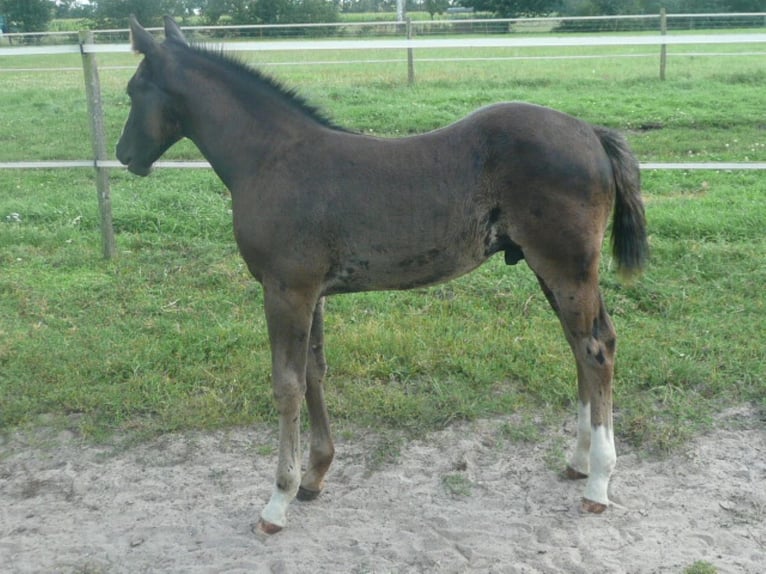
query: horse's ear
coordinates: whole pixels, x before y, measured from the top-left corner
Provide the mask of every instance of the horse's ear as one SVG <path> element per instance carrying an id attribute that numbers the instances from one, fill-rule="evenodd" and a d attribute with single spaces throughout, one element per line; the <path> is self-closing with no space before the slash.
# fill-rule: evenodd
<path id="1" fill-rule="evenodd" d="M 132 49 L 137 52 L 146 55 L 150 55 L 157 51 L 158 44 L 151 34 L 144 29 L 138 22 L 135 17 L 136 16 L 130 15 L 130 36 Z"/>
<path id="2" fill-rule="evenodd" d="M 183 44 L 188 46 L 188 43 L 182 32 L 180 28 L 176 23 L 171 17 L 166 15 L 164 17 L 165 31 L 165 35 L 167 40 Z"/>

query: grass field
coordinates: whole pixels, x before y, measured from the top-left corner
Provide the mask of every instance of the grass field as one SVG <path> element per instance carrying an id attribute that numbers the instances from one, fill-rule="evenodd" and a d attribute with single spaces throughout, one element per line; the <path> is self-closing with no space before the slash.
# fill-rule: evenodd
<path id="1" fill-rule="evenodd" d="M 93 175 L 87 170 L 0 171 L 0 430 L 41 422 L 66 425 L 97 439 L 117 430 L 144 435 L 179 429 L 219 427 L 275 419 L 269 383 L 269 357 L 260 287 L 247 275 L 232 238 L 229 195 L 209 171 L 159 170 L 144 180 L 115 169 L 111 182 L 119 257 L 109 262 L 102 261 Z M 619 284 L 605 251 L 602 285 L 620 337 L 616 381 L 616 424 L 619 438 L 650 450 L 665 451 L 709 425 L 716 411 L 747 400 L 766 409 L 766 334 L 763 328 L 766 275 L 766 174 L 762 172 L 645 172 L 643 176 L 653 258 L 644 278 L 630 286 Z M 575 365 L 558 324 L 526 265 L 507 268 L 499 257 L 471 275 L 432 289 L 331 298 L 327 308 L 328 400 L 336 426 L 357 425 L 422 432 L 456 420 L 520 412 L 529 425 L 556 425 L 562 416 L 574 416 Z M 682 56 L 671 60 L 666 83 L 658 81 L 655 58 L 417 64 L 418 83 L 408 87 L 404 63 L 274 67 L 269 70 L 350 129 L 396 137 L 445 125 L 481 105 L 500 100 L 524 100 L 547 105 L 626 132 L 641 161 L 766 161 L 765 71 L 761 55 L 720 58 Z M 87 158 L 90 148 L 81 72 L 12 72 L 0 75 L 0 161 Z M 115 143 L 129 108 L 124 88 L 132 70 L 102 69 L 108 138 Z M 79 57 L 0 58 L 0 68 L 80 67 Z M 138 59 L 128 55 L 100 56 L 102 66 L 136 65 Z M 171 150 L 168 158 L 198 158 L 196 150 L 186 142 Z"/>

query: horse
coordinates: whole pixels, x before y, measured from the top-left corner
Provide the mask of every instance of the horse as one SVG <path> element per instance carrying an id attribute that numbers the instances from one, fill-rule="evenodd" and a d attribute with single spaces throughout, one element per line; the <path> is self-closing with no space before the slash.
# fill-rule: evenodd
<path id="1" fill-rule="evenodd" d="M 403 138 L 379 138 L 343 129 L 285 86 L 230 56 L 189 43 L 176 23 L 168 16 L 164 23 L 165 41 L 159 42 L 132 17 L 130 24 L 132 49 L 144 56 L 126 88 L 132 104 L 116 149 L 117 158 L 134 174 L 146 177 L 155 161 L 178 140 L 190 138 L 231 193 L 235 240 L 250 272 L 262 286 L 270 347 L 273 394 L 279 418 L 278 462 L 272 495 L 260 515 L 258 529 L 270 535 L 286 526 L 288 505 L 295 498 L 310 500 L 319 496 L 335 452 L 322 385 L 327 368 L 323 340 L 324 301 L 329 295 L 376 290 L 400 290 L 432 285 L 466 274 L 502 251 L 509 266 L 525 260 L 558 318 L 576 362 L 579 405 L 575 447 L 565 473 L 570 478 L 587 478 L 581 505 L 585 512 L 601 513 L 609 506 L 608 483 L 616 462 L 612 408 L 612 387 L 617 335 L 598 286 L 601 248 L 611 215 L 611 248 L 618 272 L 629 277 L 642 272 L 649 254 L 638 163 L 622 135 L 551 109 L 527 103 L 500 103 L 481 108 L 447 127 Z M 305 398 L 310 425 L 308 465 L 301 477 L 300 407 Z"/>

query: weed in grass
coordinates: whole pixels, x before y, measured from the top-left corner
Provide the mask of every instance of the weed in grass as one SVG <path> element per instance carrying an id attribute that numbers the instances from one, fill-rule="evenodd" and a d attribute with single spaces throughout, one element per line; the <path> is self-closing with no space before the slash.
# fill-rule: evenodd
<path id="1" fill-rule="evenodd" d="M 474 485 L 464 473 L 454 472 L 443 475 L 442 479 L 442 485 L 447 493 L 451 496 L 457 498 L 467 497 L 471 495 Z"/>
<path id="2" fill-rule="evenodd" d="M 691 565 L 685 568 L 683 572 L 685 574 L 717 574 L 718 570 L 714 565 L 709 562 L 700 560 L 695 562 Z"/>
<path id="3" fill-rule="evenodd" d="M 504 422 L 500 429 L 500 437 L 515 443 L 531 443 L 538 442 L 541 438 L 542 434 L 539 425 L 529 416 L 524 416 L 522 420 L 516 423 L 510 421 Z"/>
<path id="4" fill-rule="evenodd" d="M 93 560 L 89 560 L 78 564 L 74 565 L 72 569 L 73 574 L 107 574 L 111 569 L 109 565 Z"/>
<path id="5" fill-rule="evenodd" d="M 386 465 L 394 463 L 400 457 L 402 448 L 405 443 L 405 438 L 403 434 L 397 431 L 387 430 L 375 436 L 374 444 L 365 454 L 365 465 L 367 473 L 372 473 L 378 471 Z"/>
<path id="6" fill-rule="evenodd" d="M 276 448 L 272 445 L 261 445 L 256 448 L 256 453 L 261 456 L 270 456 L 276 453 Z"/>
<path id="7" fill-rule="evenodd" d="M 569 445 L 565 444 L 564 437 L 557 437 L 550 443 L 545 452 L 543 458 L 546 468 L 553 473 L 562 473 L 564 468 L 566 469 L 568 462 L 566 455 L 566 450 Z"/>

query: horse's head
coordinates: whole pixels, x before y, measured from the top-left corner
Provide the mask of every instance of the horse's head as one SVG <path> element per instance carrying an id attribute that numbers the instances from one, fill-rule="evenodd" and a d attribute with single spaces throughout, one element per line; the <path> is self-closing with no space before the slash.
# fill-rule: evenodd
<path id="1" fill-rule="evenodd" d="M 127 91 L 131 101 L 131 109 L 116 149 L 117 158 L 133 173 L 144 176 L 148 174 L 153 163 L 171 146 L 183 137 L 180 119 L 179 104 L 167 90 L 167 79 L 172 68 L 170 49 L 174 43 L 186 45 L 187 43 L 179 27 L 170 17 L 165 18 L 165 42 L 160 44 L 131 16 L 130 25 L 132 47 L 137 52 L 143 54 L 144 58 L 128 85 Z"/>

